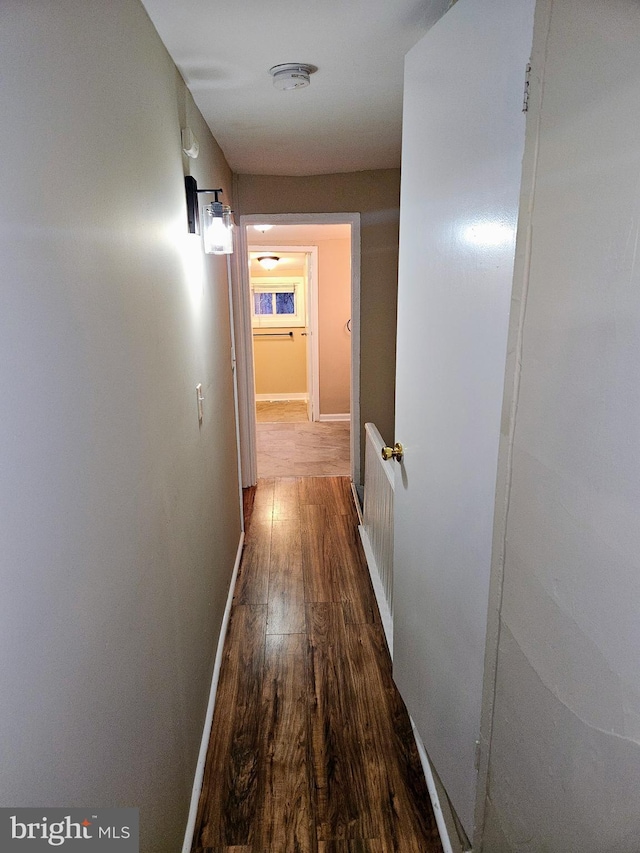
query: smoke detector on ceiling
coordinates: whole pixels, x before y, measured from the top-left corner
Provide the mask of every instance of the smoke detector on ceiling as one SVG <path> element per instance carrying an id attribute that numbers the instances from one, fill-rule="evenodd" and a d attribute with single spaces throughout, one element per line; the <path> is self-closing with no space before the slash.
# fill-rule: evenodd
<path id="1" fill-rule="evenodd" d="M 284 63 L 272 67 L 269 71 L 273 78 L 273 83 L 276 88 L 280 90 L 291 90 L 305 87 L 310 84 L 310 75 L 318 70 L 315 66 L 303 63 Z"/>

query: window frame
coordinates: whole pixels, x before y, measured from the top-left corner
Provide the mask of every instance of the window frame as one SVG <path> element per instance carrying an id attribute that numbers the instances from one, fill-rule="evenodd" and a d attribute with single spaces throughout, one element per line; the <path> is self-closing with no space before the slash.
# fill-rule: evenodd
<path id="1" fill-rule="evenodd" d="M 253 328 L 306 327 L 305 284 L 304 276 L 285 276 L 273 277 L 262 276 L 250 278 L 251 319 Z M 264 293 L 278 293 L 289 292 L 294 294 L 294 303 L 296 310 L 294 314 L 273 314 L 267 315 L 255 313 L 255 294 Z"/>

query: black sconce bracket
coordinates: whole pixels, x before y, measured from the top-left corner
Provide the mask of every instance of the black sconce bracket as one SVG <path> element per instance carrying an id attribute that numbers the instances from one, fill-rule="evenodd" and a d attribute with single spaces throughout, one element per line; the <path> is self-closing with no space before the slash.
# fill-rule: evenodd
<path id="1" fill-rule="evenodd" d="M 216 189 L 198 189 L 196 180 L 188 174 L 185 178 L 185 182 L 187 205 L 188 229 L 190 234 L 200 234 L 200 224 L 199 215 L 198 194 L 203 193 L 214 194 L 215 198 L 213 203 L 219 203 L 219 195 L 224 191 L 220 188 Z"/>

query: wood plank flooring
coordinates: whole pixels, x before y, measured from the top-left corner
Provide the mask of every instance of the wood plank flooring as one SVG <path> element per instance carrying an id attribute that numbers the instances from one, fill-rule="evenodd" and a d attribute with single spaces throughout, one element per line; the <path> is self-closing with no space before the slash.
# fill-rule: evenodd
<path id="1" fill-rule="evenodd" d="M 225 646 L 210 743 L 192 850 L 196 853 L 438 853 L 442 851 L 408 716 L 391 677 L 391 665 L 357 531 L 357 522 L 347 477 L 261 479 L 255 489 L 245 491 L 246 537 Z"/>

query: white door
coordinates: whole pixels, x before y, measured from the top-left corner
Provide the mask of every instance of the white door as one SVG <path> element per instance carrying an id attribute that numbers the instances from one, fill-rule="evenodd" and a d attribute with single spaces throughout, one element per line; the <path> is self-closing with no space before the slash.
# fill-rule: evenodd
<path id="1" fill-rule="evenodd" d="M 401 465 L 396 466 L 395 504 L 394 671 L 399 688 L 466 832 L 471 836 L 476 790 L 476 742 L 479 736 L 497 459 L 525 124 L 522 108 L 525 72 L 531 49 L 534 0 L 459 0 L 406 57 L 397 351 L 396 435 L 406 451 Z"/>

